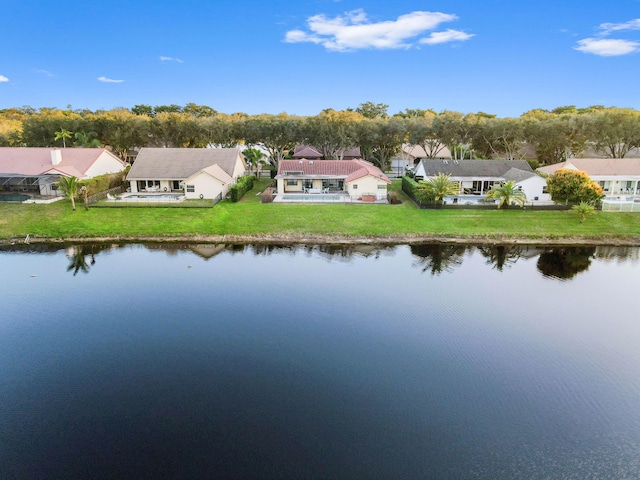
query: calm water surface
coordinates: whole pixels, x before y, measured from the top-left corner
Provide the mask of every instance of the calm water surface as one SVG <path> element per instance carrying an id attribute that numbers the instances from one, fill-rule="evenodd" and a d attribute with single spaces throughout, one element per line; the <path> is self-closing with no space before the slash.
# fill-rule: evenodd
<path id="1" fill-rule="evenodd" d="M 0 439 L 0 479 L 197 479 L 201 478 L 382 479 L 640 479 L 640 250 L 629 248 L 468 247 L 457 245 L 431 245 L 378 248 L 183 246 L 129 246 L 35 247 L 0 251 Z"/>

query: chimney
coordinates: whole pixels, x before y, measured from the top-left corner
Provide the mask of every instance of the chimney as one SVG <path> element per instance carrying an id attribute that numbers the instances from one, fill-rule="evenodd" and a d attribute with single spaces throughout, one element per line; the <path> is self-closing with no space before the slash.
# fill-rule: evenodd
<path id="1" fill-rule="evenodd" d="M 62 160 L 62 156 L 61 151 L 60 149 L 55 148 L 51 150 L 51 159 L 52 165 L 56 165 L 60 164 Z"/>

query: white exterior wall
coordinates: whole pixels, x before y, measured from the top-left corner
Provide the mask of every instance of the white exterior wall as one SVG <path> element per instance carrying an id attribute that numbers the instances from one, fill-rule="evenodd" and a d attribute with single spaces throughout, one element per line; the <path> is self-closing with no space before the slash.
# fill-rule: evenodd
<path id="1" fill-rule="evenodd" d="M 235 166 L 232 175 L 231 175 L 234 180 L 234 182 L 236 181 L 245 174 L 246 169 L 246 165 L 244 161 L 242 153 L 239 150 Z"/>
<path id="2" fill-rule="evenodd" d="M 125 164 L 109 153 L 104 151 L 85 173 L 85 178 L 91 178 L 102 175 L 119 172 L 125 169 Z"/>
<path id="3" fill-rule="evenodd" d="M 551 196 L 547 193 L 543 193 L 543 190 L 546 186 L 546 180 L 538 175 L 516 183 L 516 185 L 521 187 L 527 198 L 527 203 L 540 203 L 551 202 Z"/>
<path id="4" fill-rule="evenodd" d="M 606 191 L 603 192 L 607 195 L 626 194 L 633 194 L 637 195 L 640 194 L 640 175 L 616 176 L 593 175 L 589 177 L 597 183 L 605 182 Z M 628 181 L 632 182 L 632 191 L 627 191 L 627 183 Z"/>
<path id="5" fill-rule="evenodd" d="M 346 183 L 346 189 L 349 195 L 353 197 L 359 197 L 366 194 L 375 195 L 377 199 L 386 199 L 387 195 L 387 182 L 371 175 L 367 175 L 351 182 Z M 378 188 L 379 185 L 385 188 Z"/>
<path id="6" fill-rule="evenodd" d="M 213 199 L 222 194 L 223 199 L 229 191 L 229 185 L 226 184 L 223 186 L 221 181 L 218 180 L 204 172 L 201 172 L 184 181 L 185 195 L 187 199 L 199 199 L 201 194 L 206 199 Z M 192 185 L 196 188 L 194 192 L 187 192 L 187 185 Z"/>

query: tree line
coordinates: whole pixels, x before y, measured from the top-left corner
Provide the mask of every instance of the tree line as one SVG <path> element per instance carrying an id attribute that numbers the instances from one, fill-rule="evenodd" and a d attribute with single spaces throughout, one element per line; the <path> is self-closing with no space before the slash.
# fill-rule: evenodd
<path id="1" fill-rule="evenodd" d="M 592 151 L 604 157 L 622 158 L 635 148 L 640 147 L 640 112 L 634 109 L 598 106 L 583 108 L 564 106 L 551 110 L 537 109 L 529 111 L 516 118 L 502 118 L 483 112 L 465 114 L 446 110 L 438 113 L 431 109 L 408 109 L 389 116 L 387 105 L 364 102 L 356 108 L 338 111 L 327 109 L 314 116 L 297 116 L 284 113 L 252 115 L 242 113 L 224 114 L 209 107 L 191 103 L 182 107 L 177 105 L 137 105 L 130 109 L 92 110 L 23 107 L 0 110 L 0 146 L 37 146 L 109 147 L 124 160 L 129 150 L 142 147 L 205 147 L 210 145 L 232 147 L 238 144 L 265 147 L 274 165 L 291 154 L 296 144 L 308 144 L 318 148 L 326 159 L 341 159 L 345 151 L 358 146 L 363 157 L 385 170 L 389 169 L 391 159 L 400 152 L 403 143 L 421 146 L 429 158 L 438 158 L 445 148 L 449 148 L 453 157 L 459 159 L 501 158 L 506 159 L 533 158 L 541 165 L 557 163 Z"/>

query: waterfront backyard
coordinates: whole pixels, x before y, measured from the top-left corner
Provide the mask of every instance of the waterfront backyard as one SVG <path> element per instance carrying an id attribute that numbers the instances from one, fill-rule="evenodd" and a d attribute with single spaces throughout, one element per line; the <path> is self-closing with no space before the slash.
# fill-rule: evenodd
<path id="1" fill-rule="evenodd" d="M 76 213 L 71 211 L 70 202 L 66 200 L 47 205 L 29 204 L 0 204 L 0 239 L 21 239 L 29 235 L 33 238 L 57 239 L 64 238 L 130 238 L 210 236 L 277 236 L 292 237 L 310 235 L 336 237 L 458 237 L 475 239 L 510 238 L 557 239 L 561 238 L 622 240 L 640 243 L 640 213 L 598 212 L 581 224 L 573 211 L 485 210 L 421 210 L 400 191 L 398 182 L 394 182 L 392 188 L 404 203 L 397 205 L 358 204 L 262 204 L 258 194 L 269 182 L 262 180 L 239 202 L 222 201 L 212 208 L 173 208 L 158 206 L 146 208 L 92 208 L 88 211 L 78 202 Z"/>

